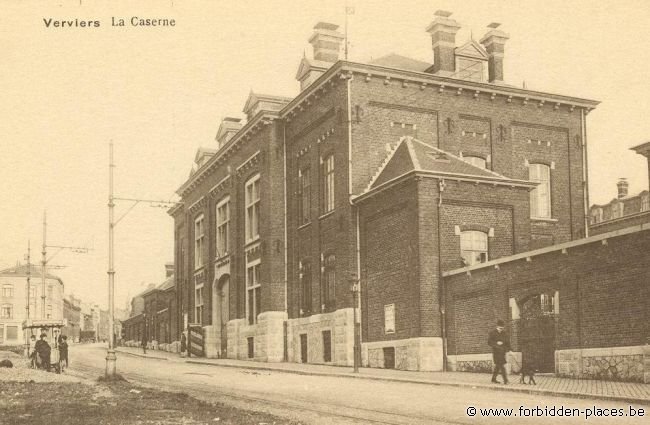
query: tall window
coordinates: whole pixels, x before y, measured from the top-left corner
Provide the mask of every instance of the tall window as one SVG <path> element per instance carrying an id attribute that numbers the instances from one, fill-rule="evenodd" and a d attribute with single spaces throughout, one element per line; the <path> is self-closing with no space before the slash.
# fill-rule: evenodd
<path id="1" fill-rule="evenodd" d="M 226 198 L 216 205 L 216 223 L 217 227 L 216 238 L 216 242 L 217 256 L 219 257 L 226 254 L 228 252 L 229 218 L 230 220 L 229 198 Z"/>
<path id="2" fill-rule="evenodd" d="M 52 305 L 47 305 L 46 310 L 47 308 L 46 318 L 52 318 Z"/>
<path id="3" fill-rule="evenodd" d="M 334 155 L 330 155 L 323 159 L 322 166 L 322 194 L 321 192 L 322 200 L 322 213 L 326 213 L 332 211 L 334 208 L 335 195 L 334 197 Z"/>
<path id="4" fill-rule="evenodd" d="M 247 313 L 248 323 L 252 325 L 257 323 L 257 317 L 261 310 L 261 297 L 260 274 L 260 263 L 259 260 L 248 265 L 246 281 L 247 289 L 246 295 L 247 299 Z"/>
<path id="5" fill-rule="evenodd" d="M 335 307 L 335 298 L 336 276 L 336 259 L 334 254 L 330 254 L 324 258 L 323 267 L 322 290 L 322 310 L 327 311 L 332 311 Z"/>
<path id="6" fill-rule="evenodd" d="M 195 270 L 203 266 L 204 245 L 205 241 L 204 226 L 204 216 L 200 215 L 195 221 L 194 232 L 195 243 L 194 250 L 194 256 Z"/>
<path id="7" fill-rule="evenodd" d="M 53 298 L 53 286 L 49 284 L 47 294 L 48 300 L 52 300 Z"/>
<path id="8" fill-rule="evenodd" d="M 9 298 L 13 297 L 13 285 L 9 284 L 5 284 L 2 288 L 2 297 L 5 298 Z"/>
<path id="9" fill-rule="evenodd" d="M 310 168 L 307 167 L 299 170 L 298 187 L 299 192 L 298 201 L 298 214 L 299 220 L 298 225 L 302 225 L 310 222 L 311 214 L 311 181 Z"/>
<path id="10" fill-rule="evenodd" d="M 203 284 L 195 285 L 195 323 L 202 324 L 203 302 Z"/>
<path id="11" fill-rule="evenodd" d="M 464 155 L 463 160 L 477 167 L 485 169 L 487 164 L 486 159 L 480 157 L 472 156 L 465 156 Z"/>
<path id="12" fill-rule="evenodd" d="M 529 164 L 529 180 L 539 183 L 537 187 L 530 192 L 530 210 L 532 218 L 551 218 L 550 166 L 543 164 Z"/>
<path id="13" fill-rule="evenodd" d="M 260 190 L 259 186 L 260 182 L 260 176 L 256 175 L 247 181 L 245 188 L 246 221 L 246 242 L 250 242 L 259 238 L 260 199 Z"/>
<path id="14" fill-rule="evenodd" d="M 10 304 L 3 304 L 0 308 L 0 318 L 7 319 L 11 319 L 13 316 L 13 306 Z"/>
<path id="15" fill-rule="evenodd" d="M 641 211 L 646 211 L 650 210 L 650 194 L 645 194 L 647 195 L 642 195 L 641 202 Z"/>
<path id="16" fill-rule="evenodd" d="M 467 266 L 488 261 L 488 238 L 486 233 L 479 231 L 465 231 L 461 233 L 461 256 L 465 265 Z"/>
<path id="17" fill-rule="evenodd" d="M 309 262 L 303 262 L 301 265 L 300 277 L 301 287 L 301 309 L 302 315 L 310 315 L 312 311 L 312 292 L 311 288 L 312 282 L 312 275 L 311 266 Z"/>
<path id="18" fill-rule="evenodd" d="M 611 208 L 612 214 L 612 218 L 619 218 L 624 216 L 624 203 L 622 202 L 616 202 L 612 204 Z"/>

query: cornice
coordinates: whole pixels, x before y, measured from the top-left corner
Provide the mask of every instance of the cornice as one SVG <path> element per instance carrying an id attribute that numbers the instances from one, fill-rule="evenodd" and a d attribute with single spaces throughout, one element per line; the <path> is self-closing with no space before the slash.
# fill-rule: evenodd
<path id="1" fill-rule="evenodd" d="M 247 142 L 258 132 L 278 118 L 277 112 L 261 111 L 247 123 L 211 158 L 188 179 L 176 192 L 179 196 L 183 197 L 205 180 L 210 173 L 218 166 L 225 163 L 229 157 L 241 148 L 243 144 Z"/>

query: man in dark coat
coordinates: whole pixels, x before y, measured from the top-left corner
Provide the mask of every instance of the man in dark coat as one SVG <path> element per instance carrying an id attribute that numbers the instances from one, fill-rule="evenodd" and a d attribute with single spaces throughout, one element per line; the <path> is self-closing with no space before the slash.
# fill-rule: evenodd
<path id="1" fill-rule="evenodd" d="M 59 344 L 60 361 L 62 362 L 61 365 L 63 364 L 63 361 L 65 361 L 65 367 L 68 368 L 68 349 L 67 336 L 63 335 Z"/>
<path id="2" fill-rule="evenodd" d="M 502 376 L 504 384 L 508 384 L 507 374 L 504 367 L 507 362 L 506 359 L 506 353 L 511 351 L 510 342 L 509 338 L 504 329 L 504 322 L 498 319 L 496 329 L 490 331 L 488 338 L 488 344 L 492 349 L 493 352 L 494 370 L 492 377 L 492 383 L 499 383 L 496 378 L 500 372 Z"/>
<path id="3" fill-rule="evenodd" d="M 51 348 L 46 339 L 47 335 L 43 333 L 40 338 L 40 340 L 36 342 L 35 350 L 40 358 L 41 362 L 41 366 L 44 370 L 49 371 L 50 369 L 50 362 Z"/>

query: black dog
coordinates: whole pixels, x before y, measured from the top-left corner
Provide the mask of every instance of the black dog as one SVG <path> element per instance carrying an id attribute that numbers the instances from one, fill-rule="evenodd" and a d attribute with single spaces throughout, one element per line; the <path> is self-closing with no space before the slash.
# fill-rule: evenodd
<path id="1" fill-rule="evenodd" d="M 534 378 L 535 373 L 537 370 L 533 367 L 530 365 L 523 364 L 520 371 L 521 375 L 520 383 L 525 384 L 525 378 L 528 377 L 528 384 L 536 385 L 536 382 Z"/>

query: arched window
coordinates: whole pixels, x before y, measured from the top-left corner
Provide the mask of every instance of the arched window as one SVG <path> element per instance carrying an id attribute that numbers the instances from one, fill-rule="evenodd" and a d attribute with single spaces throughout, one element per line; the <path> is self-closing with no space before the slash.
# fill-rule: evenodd
<path id="1" fill-rule="evenodd" d="M 485 169 L 487 164 L 486 159 L 482 158 L 483 157 L 471 156 L 465 156 L 464 155 L 463 160 L 477 167 Z"/>
<path id="2" fill-rule="evenodd" d="M 530 192 L 530 210 L 532 218 L 551 218 L 551 201 L 550 168 L 548 165 L 542 164 L 529 164 L 529 180 L 539 183 L 537 187 Z"/>
<path id="3" fill-rule="evenodd" d="M 335 300 L 336 291 L 335 293 L 336 281 L 336 259 L 334 254 L 330 254 L 325 257 L 323 261 L 322 284 L 321 294 L 322 298 L 322 311 L 331 311 L 335 310 L 336 298 Z"/>
<path id="4" fill-rule="evenodd" d="M 460 246 L 461 250 L 461 256 L 465 265 L 467 266 L 485 262 L 488 261 L 488 236 L 486 233 L 479 231 L 463 231 L 461 234 Z"/>

